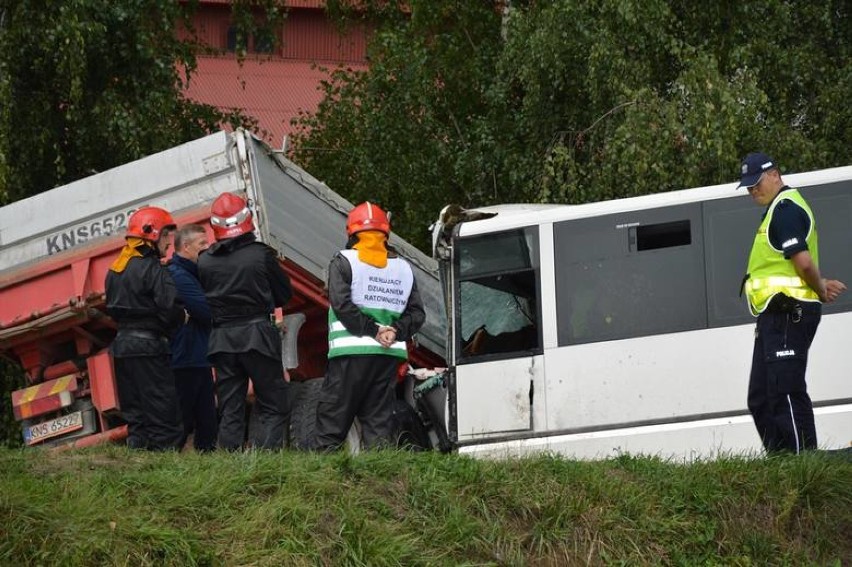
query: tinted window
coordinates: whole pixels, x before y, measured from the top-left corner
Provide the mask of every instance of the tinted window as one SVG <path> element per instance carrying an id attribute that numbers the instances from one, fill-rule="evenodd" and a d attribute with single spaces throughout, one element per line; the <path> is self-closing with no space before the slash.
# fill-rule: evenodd
<path id="1" fill-rule="evenodd" d="M 763 212 L 762 208 L 755 205 L 751 198 L 746 195 L 740 197 L 710 201 L 704 203 L 704 211 L 706 238 L 706 255 L 708 298 L 708 322 L 711 327 L 744 324 L 754 320 L 748 309 L 745 297 L 740 295 L 752 243 Z"/>
<path id="2" fill-rule="evenodd" d="M 688 245 L 691 243 L 691 227 L 689 219 L 680 221 L 668 222 L 638 226 L 633 229 L 635 232 L 636 250 L 641 251 Z"/>
<path id="3" fill-rule="evenodd" d="M 537 242 L 533 242 L 531 231 L 515 231 L 490 235 L 462 240 L 459 244 L 459 263 L 461 280 L 481 275 L 500 274 L 532 269 L 534 260 L 534 252 L 537 256 Z"/>
<path id="4" fill-rule="evenodd" d="M 699 203 L 554 223 L 554 240 L 559 344 L 564 345 L 611 340 L 704 328 L 707 320 L 701 208 Z"/>

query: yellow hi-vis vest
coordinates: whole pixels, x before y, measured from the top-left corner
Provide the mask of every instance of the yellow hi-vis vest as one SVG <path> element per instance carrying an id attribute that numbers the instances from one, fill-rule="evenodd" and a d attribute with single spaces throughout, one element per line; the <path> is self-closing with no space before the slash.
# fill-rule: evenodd
<path id="1" fill-rule="evenodd" d="M 757 232 L 751 251 L 748 264 L 748 279 L 745 286 L 750 311 L 755 317 L 764 311 L 772 298 L 779 293 L 783 293 L 790 297 L 803 301 L 819 302 L 818 294 L 808 286 L 806 282 L 799 277 L 791 260 L 785 258 L 782 251 L 773 247 L 769 239 L 768 229 L 776 206 L 785 198 L 801 207 L 808 215 L 810 222 L 810 230 L 806 237 L 807 246 L 814 263 L 818 266 L 818 240 L 814 216 L 810 208 L 797 189 L 787 189 L 772 202 Z"/>
<path id="2" fill-rule="evenodd" d="M 361 261 L 356 250 L 345 250 L 340 253 L 348 260 L 352 269 L 351 299 L 361 312 L 369 316 L 382 325 L 393 326 L 405 310 L 414 284 L 414 277 L 412 269 L 406 261 L 399 258 L 389 258 L 386 268 L 377 268 Z M 373 336 L 353 336 L 338 319 L 333 309 L 329 309 L 329 349 L 328 358 L 355 355 L 384 355 L 407 359 L 407 350 L 405 342 L 397 341 L 388 348 L 383 347 Z"/>

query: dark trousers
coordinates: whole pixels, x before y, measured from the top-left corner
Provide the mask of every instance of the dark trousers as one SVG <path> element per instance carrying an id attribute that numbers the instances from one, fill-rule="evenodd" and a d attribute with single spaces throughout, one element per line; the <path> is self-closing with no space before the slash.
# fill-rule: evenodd
<path id="1" fill-rule="evenodd" d="M 174 377 L 168 354 L 154 356 L 124 357 L 114 358 L 114 363 L 119 400 L 122 417 L 128 422 L 128 432 L 127 445 L 132 448 L 155 450 L 175 450 L 181 447 L 184 435 Z"/>
<path id="2" fill-rule="evenodd" d="M 211 356 L 216 370 L 216 390 L 218 401 L 219 427 L 218 436 L 219 447 L 228 450 L 239 450 L 243 445 L 246 423 L 246 399 L 249 378 L 251 378 L 256 396 L 254 411 L 258 412 L 258 428 L 252 432 L 251 443 L 253 447 L 267 449 L 278 449 L 282 447 L 290 410 L 289 383 L 285 382 L 281 360 L 265 356 L 256 351 L 250 351 L 243 353 L 217 353 Z"/>
<path id="3" fill-rule="evenodd" d="M 210 451 L 215 448 L 217 432 L 217 414 L 212 371 L 210 367 L 187 367 L 173 369 L 176 387 L 182 413 L 185 439 L 191 434 L 194 434 L 193 442 L 195 450 L 202 451 Z"/>
<path id="4" fill-rule="evenodd" d="M 327 374 L 323 384 L 317 409 L 315 449 L 322 451 L 335 450 L 342 445 L 355 417 L 359 418 L 364 443 L 367 448 L 383 446 L 395 446 L 396 427 L 393 417 L 395 394 L 396 373 L 401 360 L 395 357 L 379 355 L 332 357 L 328 362 Z"/>
<path id="5" fill-rule="evenodd" d="M 758 317 L 748 395 L 748 406 L 761 439 L 767 452 L 786 451 L 797 453 L 803 450 L 816 448 L 817 440 L 812 403 L 807 391 L 805 377 L 808 353 L 821 318 L 821 304 L 812 302 L 801 302 L 801 314 L 766 311 Z"/>

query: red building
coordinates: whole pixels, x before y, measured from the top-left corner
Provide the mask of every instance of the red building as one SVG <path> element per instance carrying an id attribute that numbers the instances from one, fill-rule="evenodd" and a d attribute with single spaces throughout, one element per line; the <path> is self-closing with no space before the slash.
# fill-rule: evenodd
<path id="1" fill-rule="evenodd" d="M 319 89 L 321 81 L 326 80 L 331 70 L 340 67 L 358 69 L 366 68 L 366 47 L 367 29 L 361 24 L 353 24 L 343 31 L 326 16 L 324 0 L 287 0 L 287 18 L 278 33 L 279 46 L 274 48 L 272 38 L 256 37 L 245 38 L 246 57 L 241 65 L 237 60 L 237 37 L 231 19 L 231 2 L 227 0 L 201 0 L 194 21 L 194 28 L 200 40 L 217 50 L 219 54 L 199 56 L 197 72 L 192 76 L 187 90 L 188 98 L 224 109 L 238 108 L 257 120 L 264 139 L 273 146 L 280 147 L 284 136 L 292 132 L 291 120 L 303 112 L 314 112 L 323 95 Z"/>

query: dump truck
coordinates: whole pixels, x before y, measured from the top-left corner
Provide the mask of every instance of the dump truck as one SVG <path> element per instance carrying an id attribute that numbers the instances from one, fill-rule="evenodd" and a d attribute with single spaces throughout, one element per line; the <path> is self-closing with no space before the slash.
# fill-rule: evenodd
<path id="1" fill-rule="evenodd" d="M 104 282 L 108 268 L 122 246 L 128 218 L 139 206 L 154 205 L 171 211 L 178 225 L 197 223 L 208 226 L 211 203 L 223 192 L 236 192 L 247 198 L 254 215 L 258 239 L 275 248 L 295 294 L 279 319 L 287 319 L 282 366 L 290 369 L 294 395 L 293 422 L 298 443 L 305 446 L 312 431 L 312 407 L 325 369 L 327 349 L 327 319 L 326 270 L 333 255 L 346 244 L 345 217 L 353 205 L 292 162 L 244 130 L 219 132 L 0 208 L 0 354 L 23 368 L 28 385 L 12 393 L 12 407 L 27 446 L 82 446 L 126 437 L 126 426 L 121 417 L 109 347 L 117 328 L 105 311 Z M 393 233 L 389 242 L 412 264 L 427 312 L 427 320 L 411 349 L 412 367 L 441 367 L 445 345 L 445 320 L 436 262 Z"/>

